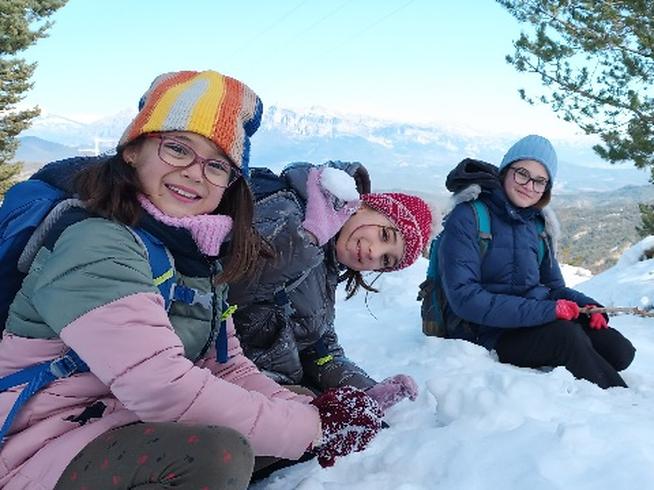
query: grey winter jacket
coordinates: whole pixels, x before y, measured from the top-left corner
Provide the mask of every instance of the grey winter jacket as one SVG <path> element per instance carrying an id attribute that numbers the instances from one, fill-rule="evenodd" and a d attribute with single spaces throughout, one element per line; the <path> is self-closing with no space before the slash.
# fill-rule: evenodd
<path id="1" fill-rule="evenodd" d="M 287 167 L 282 173 L 286 188 L 258 201 L 255 210 L 255 227 L 274 248 L 275 258 L 260 258 L 255 276 L 251 281 L 230 285 L 230 303 L 239 305 L 234 319 L 237 332 L 246 355 L 264 372 L 278 382 L 286 384 L 304 384 L 321 390 L 346 384 L 366 389 L 377 383 L 345 356 L 334 329 L 335 295 L 339 273 L 339 265 L 336 258 L 334 238 L 322 247 L 314 244 L 302 227 L 306 197 L 306 179 L 313 165 L 306 163 L 295 163 Z M 371 191 L 367 170 L 360 163 L 328 162 L 324 164 L 342 169 L 354 177 L 360 193 Z"/>

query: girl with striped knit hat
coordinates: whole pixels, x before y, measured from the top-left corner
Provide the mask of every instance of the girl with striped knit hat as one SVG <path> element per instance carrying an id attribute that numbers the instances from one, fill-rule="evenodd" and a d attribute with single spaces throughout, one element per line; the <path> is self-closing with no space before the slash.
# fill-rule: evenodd
<path id="1" fill-rule="evenodd" d="M 80 197 L 50 220 L 19 292 L 11 306 L 0 346 L 0 377 L 41 363 L 77 358 L 87 368 L 56 380 L 37 393 L 15 416 L 10 412 L 25 386 L 18 386 L 0 393 L 0 417 L 12 421 L 0 448 L 0 487 L 5 489 L 162 488 L 247 488 L 256 455 L 297 459 L 307 451 L 317 455 L 321 465 L 333 464 L 335 458 L 364 448 L 381 427 L 381 410 L 362 390 L 340 389 L 314 399 L 293 393 L 262 374 L 242 353 L 226 303 L 227 282 L 244 279 L 260 252 L 262 242 L 252 226 L 253 202 L 247 182 L 250 137 L 259 126 L 263 106 L 255 93 L 242 82 L 213 71 L 186 71 L 160 75 L 142 98 L 138 114 L 121 137 L 115 156 L 63 161 L 48 165 L 35 176 Z M 146 242 L 156 243 L 172 261 L 173 268 L 155 275 Z M 160 286 L 173 278 L 170 298 L 165 298 Z"/>

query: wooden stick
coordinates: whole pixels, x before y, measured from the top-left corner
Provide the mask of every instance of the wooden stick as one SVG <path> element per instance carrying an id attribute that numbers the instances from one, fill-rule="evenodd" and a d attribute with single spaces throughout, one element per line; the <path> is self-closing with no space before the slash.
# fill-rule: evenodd
<path id="1" fill-rule="evenodd" d="M 580 308 L 580 313 L 588 314 L 597 313 L 605 313 L 609 315 L 615 315 L 621 313 L 630 314 L 645 317 L 654 317 L 654 310 L 647 311 L 638 307 L 592 307 L 594 308 L 586 307 Z"/>

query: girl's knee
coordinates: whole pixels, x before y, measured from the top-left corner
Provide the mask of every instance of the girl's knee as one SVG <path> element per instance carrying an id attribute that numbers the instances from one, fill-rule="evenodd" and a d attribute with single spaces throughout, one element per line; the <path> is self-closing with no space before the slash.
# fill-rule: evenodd
<path id="1" fill-rule="evenodd" d="M 238 431 L 226 427 L 208 426 L 203 432 L 202 436 L 207 442 L 202 449 L 202 456 L 195 459 L 202 468 L 201 473 L 214 485 L 209 488 L 247 488 L 254 466 L 254 452 L 248 440 Z"/>
<path id="2" fill-rule="evenodd" d="M 245 436 L 236 430 L 227 427 L 215 426 L 211 426 L 207 427 L 211 434 L 211 445 L 210 452 L 216 452 L 225 451 L 236 454 L 245 461 L 249 461 L 254 465 L 254 452 L 249 442 Z"/>
<path id="3" fill-rule="evenodd" d="M 618 351 L 618 355 L 615 356 L 614 367 L 617 371 L 621 371 L 627 368 L 632 362 L 635 356 L 636 350 L 632 343 L 627 339 L 623 337 L 621 342 L 616 345 L 616 351 Z"/>
<path id="4" fill-rule="evenodd" d="M 254 453 L 247 439 L 239 432 L 231 428 L 218 426 L 191 425 L 172 422 L 164 424 L 167 436 L 164 444 L 173 461 L 173 465 L 185 469 L 176 476 L 175 484 L 183 488 L 214 488 L 247 489 L 254 465 Z"/>

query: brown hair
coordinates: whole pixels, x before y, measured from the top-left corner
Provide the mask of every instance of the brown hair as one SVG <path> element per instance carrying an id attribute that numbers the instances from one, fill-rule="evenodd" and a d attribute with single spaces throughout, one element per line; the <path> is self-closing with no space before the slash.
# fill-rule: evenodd
<path id="1" fill-rule="evenodd" d="M 131 226 L 137 225 L 143 211 L 136 197 L 142 190 L 135 169 L 124 161 L 120 153 L 102 162 L 84 169 L 76 176 L 74 184 L 80 199 L 84 201 L 88 210 L 100 216 Z M 269 248 L 265 245 L 253 226 L 254 203 L 251 191 L 244 178 L 241 177 L 225 190 L 218 208 L 213 212 L 230 216 L 234 222 L 231 241 L 227 245 L 226 261 L 222 272 L 215 278 L 215 282 L 232 282 L 248 277 L 253 273 L 256 260 L 260 253 L 270 253 Z"/>
<path id="2" fill-rule="evenodd" d="M 347 294 L 346 297 L 346 301 L 352 297 L 362 288 L 369 292 L 377 293 L 380 291 L 371 285 L 378 279 L 379 275 L 369 283 L 365 282 L 362 272 L 349 268 L 338 277 L 338 283 L 346 281 L 345 288 Z"/>

